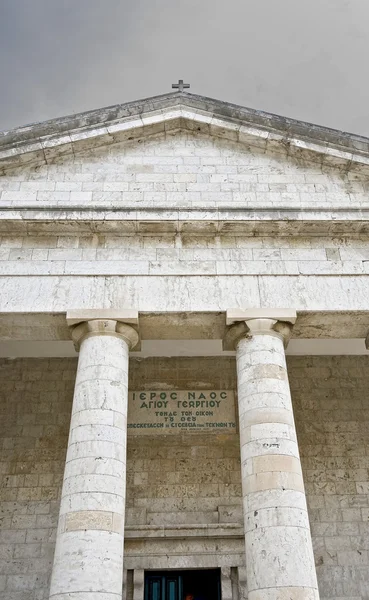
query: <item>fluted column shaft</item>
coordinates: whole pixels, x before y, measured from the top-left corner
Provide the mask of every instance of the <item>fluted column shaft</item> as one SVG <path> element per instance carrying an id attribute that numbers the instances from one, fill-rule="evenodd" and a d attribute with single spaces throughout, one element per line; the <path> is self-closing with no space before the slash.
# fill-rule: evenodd
<path id="1" fill-rule="evenodd" d="M 74 328 L 72 333 L 75 343 L 80 349 L 72 411 L 55 552 L 50 592 L 50 600 L 119 600 L 122 595 L 124 525 L 126 477 L 126 444 L 128 389 L 128 350 L 137 343 L 138 335 L 132 327 L 115 320 L 97 319 L 81 323 Z"/>
<path id="2" fill-rule="evenodd" d="M 319 597 L 304 487 L 285 358 L 284 339 L 290 327 L 275 320 L 259 318 L 246 321 L 245 333 L 239 337 L 236 344 L 243 503 L 244 509 L 246 559 L 249 600 L 317 600 Z"/>

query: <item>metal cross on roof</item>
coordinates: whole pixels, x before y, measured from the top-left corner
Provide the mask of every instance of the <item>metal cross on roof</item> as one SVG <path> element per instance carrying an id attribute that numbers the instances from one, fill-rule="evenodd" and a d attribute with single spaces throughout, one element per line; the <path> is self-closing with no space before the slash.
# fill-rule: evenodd
<path id="1" fill-rule="evenodd" d="M 179 80 L 177 84 L 172 84 L 172 88 L 177 89 L 178 89 L 179 92 L 183 92 L 184 89 L 190 88 L 190 84 L 185 84 L 183 80 Z"/>

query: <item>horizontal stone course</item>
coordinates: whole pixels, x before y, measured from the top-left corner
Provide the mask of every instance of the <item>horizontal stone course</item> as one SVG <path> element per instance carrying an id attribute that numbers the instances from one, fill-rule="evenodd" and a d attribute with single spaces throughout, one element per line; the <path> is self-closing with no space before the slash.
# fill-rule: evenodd
<path id="1" fill-rule="evenodd" d="M 362 240 L 346 240 L 318 238 L 292 239 L 279 239 L 277 248 L 275 239 L 266 237 L 255 240 L 243 237 L 219 236 L 206 238 L 202 236 L 173 236 L 133 238 L 129 236 L 77 236 L 4 237 L 0 237 L 0 276 L 16 276 L 20 275 L 39 276 L 53 275 L 60 276 L 122 276 L 126 275 L 169 276 L 261 276 L 296 276 L 300 275 L 324 277 L 343 275 L 359 276 L 369 272 L 369 242 Z"/>

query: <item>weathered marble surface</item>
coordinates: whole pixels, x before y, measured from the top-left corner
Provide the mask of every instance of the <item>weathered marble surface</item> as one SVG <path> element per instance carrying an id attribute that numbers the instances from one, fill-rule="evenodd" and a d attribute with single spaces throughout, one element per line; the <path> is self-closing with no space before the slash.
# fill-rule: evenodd
<path id="1" fill-rule="evenodd" d="M 92 274 L 90 277 L 71 276 L 21 277 L 1 277 L 0 312 L 66 312 L 70 307 L 87 308 L 115 308 L 121 306 L 147 312 L 170 311 L 182 312 L 189 311 L 225 311 L 229 306 L 250 308 L 271 306 L 280 307 L 293 306 L 296 310 L 327 311 L 367 311 L 368 276 L 293 277 L 259 276 L 226 276 L 222 277 L 206 276 L 145 276 L 99 277 Z"/>
<path id="2" fill-rule="evenodd" d="M 57 158 L 72 156 L 84 149 L 111 145 L 121 141 L 137 139 L 154 134 L 180 130 L 202 132 L 217 137 L 243 143 L 252 147 L 275 152 L 295 159 L 309 161 L 314 160 L 325 166 L 335 165 L 345 171 L 359 169 L 368 164 L 369 143 L 367 138 L 239 106 L 222 101 L 183 92 L 169 94 L 100 109 L 19 128 L 0 134 L 0 156 L 3 165 L 50 164 Z"/>
<path id="3" fill-rule="evenodd" d="M 324 165 L 317 154 L 307 160 L 302 156 L 286 154 L 283 145 L 255 146 L 236 141 L 186 129 L 127 141 L 113 140 L 106 146 L 97 147 L 87 140 L 83 152 L 58 158 L 55 162 L 35 167 L 25 165 L 0 176 L 0 285 L 0 311 L 63 312 L 73 307 L 106 308 L 123 306 L 145 311 L 224 310 L 231 306 L 292 306 L 298 310 L 367 310 L 369 215 L 367 209 L 368 172 L 366 165 L 353 172 L 339 164 Z"/>
<path id="4" fill-rule="evenodd" d="M 285 358 L 284 337 L 289 334 L 290 326 L 269 318 L 257 318 L 245 321 L 249 332 L 238 339 L 236 353 L 240 431 L 242 490 L 243 498 L 247 578 L 249 600 L 281 600 L 288 597 L 304 600 L 318 600 L 319 596 L 306 501 Z"/>
<path id="5" fill-rule="evenodd" d="M 232 209 L 239 208 L 282 209 L 305 209 L 313 211 L 327 210 L 347 210 L 366 207 L 366 187 L 369 174 L 367 164 L 359 164 L 353 173 L 343 164 L 323 165 L 319 154 L 310 157 L 287 155 L 276 147 L 263 148 L 184 129 L 177 131 L 143 137 L 136 141 L 123 141 L 97 147 L 87 143 L 85 149 L 70 156 L 61 157 L 53 163 L 34 167 L 26 165 L 0 173 L 0 208 L 55 209 L 86 211 L 135 208 L 143 216 L 146 209 L 184 210 L 214 208 Z M 165 218 L 154 219 L 147 216 L 146 219 L 164 221 Z"/>
<path id="6" fill-rule="evenodd" d="M 75 596 L 85 600 L 114 600 L 121 597 L 123 570 L 124 518 L 125 514 L 127 415 L 128 405 L 128 355 L 130 347 L 137 343 L 138 335 L 130 326 L 111 320 L 95 320 L 79 324 L 73 330 L 73 337 L 80 348 L 61 501 L 53 569 L 50 590 L 50 600 L 63 600 Z"/>

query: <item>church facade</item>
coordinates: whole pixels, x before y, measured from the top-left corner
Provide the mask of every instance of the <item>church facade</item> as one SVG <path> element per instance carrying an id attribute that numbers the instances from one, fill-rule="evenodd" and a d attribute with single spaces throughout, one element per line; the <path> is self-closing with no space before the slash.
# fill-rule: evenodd
<path id="1" fill-rule="evenodd" d="M 369 358 L 365 343 L 369 330 L 369 143 L 368 139 L 180 92 L 33 125 L 0 134 L 0 598 L 10 600 L 369 600 Z"/>

